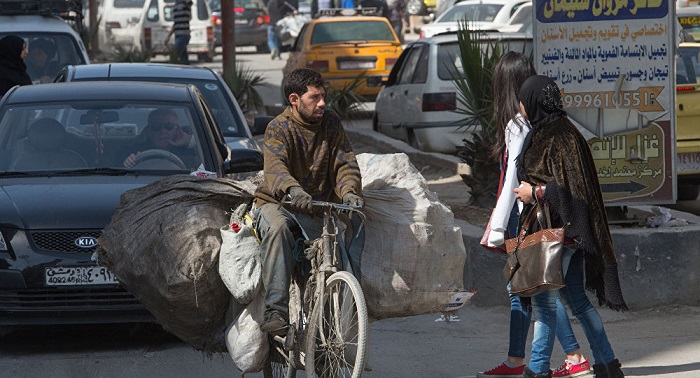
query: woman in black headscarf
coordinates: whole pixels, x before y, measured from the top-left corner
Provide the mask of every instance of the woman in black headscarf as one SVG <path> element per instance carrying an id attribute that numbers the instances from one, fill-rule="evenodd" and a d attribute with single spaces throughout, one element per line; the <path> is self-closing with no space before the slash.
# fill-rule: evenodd
<path id="1" fill-rule="evenodd" d="M 608 226 L 606 213 L 590 149 L 585 139 L 567 117 L 563 109 L 560 91 L 555 82 L 548 77 L 539 75 L 528 78 L 523 84 L 519 93 L 521 112 L 530 122 L 531 128 L 516 163 L 521 187 L 514 190 L 517 197 L 526 204 L 523 215 L 536 203 L 548 203 L 551 216 L 552 227 L 561 227 L 567 223 L 566 236 L 574 242 L 575 248 L 565 248 L 562 265 L 566 286 L 559 290 L 544 292 L 532 298 L 532 303 L 535 323 L 530 364 L 525 371 L 524 377 L 551 377 L 550 362 L 556 327 L 556 298 L 558 294 L 582 326 L 591 347 L 595 362 L 594 369 L 596 377 L 624 377 L 607 337 L 599 315 L 586 296 L 585 289 L 591 290 L 597 297 L 600 303 L 619 311 L 627 310 L 620 288 L 616 258 Z M 537 222 L 522 226 L 534 231 Z"/>
<path id="2" fill-rule="evenodd" d="M 26 43 L 21 37 L 14 35 L 8 35 L 0 39 L 0 97 L 4 95 L 8 90 L 16 85 L 28 85 L 32 83 L 30 78 L 26 71 L 26 66 L 24 62 L 28 51 Z"/>

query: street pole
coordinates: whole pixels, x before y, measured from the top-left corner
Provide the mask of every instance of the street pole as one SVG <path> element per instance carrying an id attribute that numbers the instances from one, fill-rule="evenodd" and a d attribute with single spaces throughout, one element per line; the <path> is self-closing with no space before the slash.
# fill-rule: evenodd
<path id="1" fill-rule="evenodd" d="M 99 48 L 97 32 L 98 28 L 97 21 L 97 4 L 98 0 L 88 0 L 89 14 L 89 19 L 88 38 L 90 46 L 90 56 L 93 60 L 99 52 Z"/>
<path id="2" fill-rule="evenodd" d="M 222 42 L 223 74 L 225 82 L 229 84 L 233 83 L 233 78 L 235 77 L 236 67 L 236 58 L 235 25 L 234 0 L 221 0 L 221 7 L 222 35 Z"/>

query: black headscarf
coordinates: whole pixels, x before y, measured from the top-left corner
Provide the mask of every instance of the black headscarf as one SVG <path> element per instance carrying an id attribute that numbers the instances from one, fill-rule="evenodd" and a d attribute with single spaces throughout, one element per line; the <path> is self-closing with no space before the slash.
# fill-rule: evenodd
<path id="1" fill-rule="evenodd" d="M 525 153 L 532 143 L 532 137 L 540 127 L 550 123 L 562 117 L 566 117 L 566 113 L 563 109 L 563 103 L 561 97 L 560 90 L 555 82 L 547 76 L 537 75 L 530 77 L 523 82 L 519 92 L 519 98 L 525 110 L 531 129 L 524 140 L 520 155 L 516 159 L 516 164 L 519 180 L 526 180 L 527 176 L 522 163 L 524 159 Z"/>
<path id="2" fill-rule="evenodd" d="M 0 96 L 4 95 L 5 92 L 15 85 L 26 85 L 31 84 L 31 80 L 26 71 L 26 66 L 21 56 L 23 50 L 26 42 L 21 37 L 14 35 L 8 35 L 0 39 Z"/>

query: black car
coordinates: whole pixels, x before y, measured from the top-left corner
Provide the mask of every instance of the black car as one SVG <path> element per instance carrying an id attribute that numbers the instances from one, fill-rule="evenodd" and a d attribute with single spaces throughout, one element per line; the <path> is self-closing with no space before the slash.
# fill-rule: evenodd
<path id="1" fill-rule="evenodd" d="M 126 322 L 152 320 L 151 316 L 136 299 L 119 285 L 111 273 L 92 259 L 101 230 L 108 225 L 123 192 L 175 174 L 204 174 L 219 177 L 243 171 L 256 171 L 262 168 L 259 152 L 254 150 L 230 151 L 201 92 L 193 85 L 132 82 L 87 82 L 83 83 L 62 83 L 15 87 L 0 101 L 0 325 Z M 173 133 L 165 145 L 157 141 L 166 133 Z M 167 114 L 168 118 L 156 118 L 155 114 Z M 132 165 L 126 160 L 135 154 Z"/>
<path id="2" fill-rule="evenodd" d="M 234 0 L 235 46 L 256 46 L 256 52 L 263 53 L 269 52 L 267 41 L 267 27 L 270 21 L 267 9 L 263 0 Z M 209 4 L 212 14 L 212 18 L 214 26 L 215 46 L 222 46 L 221 0 L 210 0 Z"/>

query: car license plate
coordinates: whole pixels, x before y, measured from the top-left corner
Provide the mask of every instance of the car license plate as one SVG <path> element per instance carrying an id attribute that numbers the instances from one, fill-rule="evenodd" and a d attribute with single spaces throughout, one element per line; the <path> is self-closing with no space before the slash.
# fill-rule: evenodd
<path id="1" fill-rule="evenodd" d="M 677 155 L 676 168 L 677 172 L 681 172 L 700 171 L 700 153 L 681 153 Z"/>
<path id="2" fill-rule="evenodd" d="M 248 24 L 248 20 L 244 19 L 236 19 L 234 22 L 235 25 L 246 25 Z"/>
<path id="3" fill-rule="evenodd" d="M 49 286 L 98 285 L 118 283 L 115 276 L 105 267 L 97 266 L 91 267 L 49 267 L 45 268 L 45 284 Z"/>
<path id="4" fill-rule="evenodd" d="M 374 69 L 375 67 L 375 62 L 369 61 L 342 61 L 344 62 L 339 62 L 339 69 L 347 70 L 356 69 Z"/>

